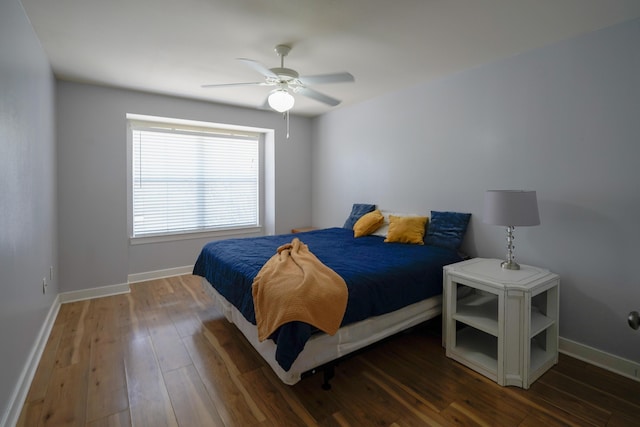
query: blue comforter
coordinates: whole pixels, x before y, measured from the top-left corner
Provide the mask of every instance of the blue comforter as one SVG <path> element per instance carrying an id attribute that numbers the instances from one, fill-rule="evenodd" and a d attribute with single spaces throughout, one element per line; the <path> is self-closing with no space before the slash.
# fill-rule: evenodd
<path id="1" fill-rule="evenodd" d="M 267 260 L 273 256 L 280 245 L 291 242 L 297 236 L 319 260 L 339 274 L 346 282 L 349 294 L 347 308 L 341 325 L 345 325 L 374 316 L 384 314 L 442 293 L 442 266 L 462 260 L 455 251 L 435 246 L 383 242 L 384 238 L 377 236 L 353 237 L 353 231 L 342 228 L 331 228 L 296 234 L 232 239 L 211 242 L 204 246 L 194 266 L 193 274 L 205 277 L 214 288 L 240 311 L 249 322 L 256 324 L 251 288 L 253 280 Z M 315 329 L 311 325 L 301 322 L 291 322 L 281 327 L 270 337 L 277 344 L 276 359 L 282 368 L 287 372 Z"/>

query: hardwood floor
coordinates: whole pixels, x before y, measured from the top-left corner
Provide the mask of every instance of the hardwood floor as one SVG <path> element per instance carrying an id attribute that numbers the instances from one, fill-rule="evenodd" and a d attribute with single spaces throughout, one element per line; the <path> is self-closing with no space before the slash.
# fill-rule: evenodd
<path id="1" fill-rule="evenodd" d="M 130 294 L 64 304 L 60 310 L 35 376 L 19 420 L 18 426 L 289 426 L 415 426 L 430 425 L 539 426 L 543 425 L 616 426 L 640 425 L 640 383 L 622 377 L 562 355 L 559 364 L 543 376 L 528 390 L 500 386 L 445 357 L 441 344 L 439 320 L 435 320 L 385 341 L 341 362 L 337 367 L 330 392 L 321 389 L 322 375 L 310 376 L 292 387 L 282 384 L 234 326 L 230 324 L 212 307 L 209 297 L 201 290 L 199 278 L 187 275 L 132 285 Z"/>

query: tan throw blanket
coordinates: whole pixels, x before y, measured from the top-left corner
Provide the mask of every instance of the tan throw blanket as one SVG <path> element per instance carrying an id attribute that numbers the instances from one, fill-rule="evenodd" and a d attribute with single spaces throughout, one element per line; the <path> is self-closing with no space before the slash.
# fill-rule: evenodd
<path id="1" fill-rule="evenodd" d="M 266 262 L 253 281 L 252 290 L 259 340 L 264 342 L 279 326 L 292 321 L 300 321 L 308 323 L 331 335 L 336 333 L 342 321 L 346 309 L 348 294 L 346 283 L 338 274 L 318 260 L 298 238 L 294 238 L 291 243 L 280 246 L 276 254 Z"/>

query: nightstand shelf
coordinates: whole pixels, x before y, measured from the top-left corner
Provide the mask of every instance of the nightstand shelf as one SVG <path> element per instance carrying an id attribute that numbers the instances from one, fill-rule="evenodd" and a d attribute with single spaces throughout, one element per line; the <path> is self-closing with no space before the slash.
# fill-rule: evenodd
<path id="1" fill-rule="evenodd" d="M 490 295 L 472 294 L 458 301 L 456 313 L 452 315 L 454 319 L 494 336 L 498 337 L 498 320 L 496 315 L 498 311 L 498 298 L 494 295 Z"/>
<path id="2" fill-rule="evenodd" d="M 554 323 L 554 319 L 546 316 L 540 312 L 537 307 L 531 307 L 531 331 L 530 338 L 535 336 L 550 327 Z"/>
<path id="3" fill-rule="evenodd" d="M 500 260 L 476 258 L 444 267 L 444 280 L 443 333 L 446 355 L 462 363 L 502 385 L 510 385 L 529 388 L 530 384 L 558 361 L 558 318 L 559 276 L 544 269 L 523 265 L 520 270 L 504 270 L 500 268 Z"/>
<path id="4" fill-rule="evenodd" d="M 496 376 L 498 359 L 497 354 L 497 336 L 486 336 L 489 335 L 471 327 L 466 327 L 457 331 L 457 341 L 456 345 L 458 351 L 465 354 L 465 359 L 468 366 L 495 381 L 497 380 Z"/>
<path id="5" fill-rule="evenodd" d="M 530 345 L 531 347 L 531 372 L 538 372 L 543 373 L 557 362 L 554 360 L 554 355 L 548 352 L 534 340 L 532 340 Z M 544 369 L 543 368 L 548 365 L 548 368 Z M 555 357 L 557 360 L 557 355 Z"/>

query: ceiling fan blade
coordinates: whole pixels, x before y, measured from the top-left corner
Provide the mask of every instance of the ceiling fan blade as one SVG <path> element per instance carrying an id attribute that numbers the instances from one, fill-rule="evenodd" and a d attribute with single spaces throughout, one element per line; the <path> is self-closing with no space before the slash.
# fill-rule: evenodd
<path id="1" fill-rule="evenodd" d="M 220 87 L 242 86 L 268 86 L 269 84 L 265 82 L 248 82 L 244 83 L 239 83 L 217 84 L 208 84 L 200 86 L 203 88 Z"/>
<path id="2" fill-rule="evenodd" d="M 238 60 L 243 62 L 264 76 L 270 78 L 278 79 L 278 76 L 265 66 L 258 62 L 250 59 L 244 58 L 238 58 Z"/>
<path id="3" fill-rule="evenodd" d="M 342 102 L 337 99 L 331 97 L 309 88 L 304 87 L 300 87 L 295 90 L 295 92 L 329 105 L 332 106 L 336 106 Z"/>
<path id="4" fill-rule="evenodd" d="M 319 75 L 303 76 L 299 77 L 300 82 L 305 85 L 324 84 L 336 83 L 349 82 L 354 82 L 355 80 L 354 76 L 347 72 L 340 72 L 342 73 L 323 74 Z"/>

